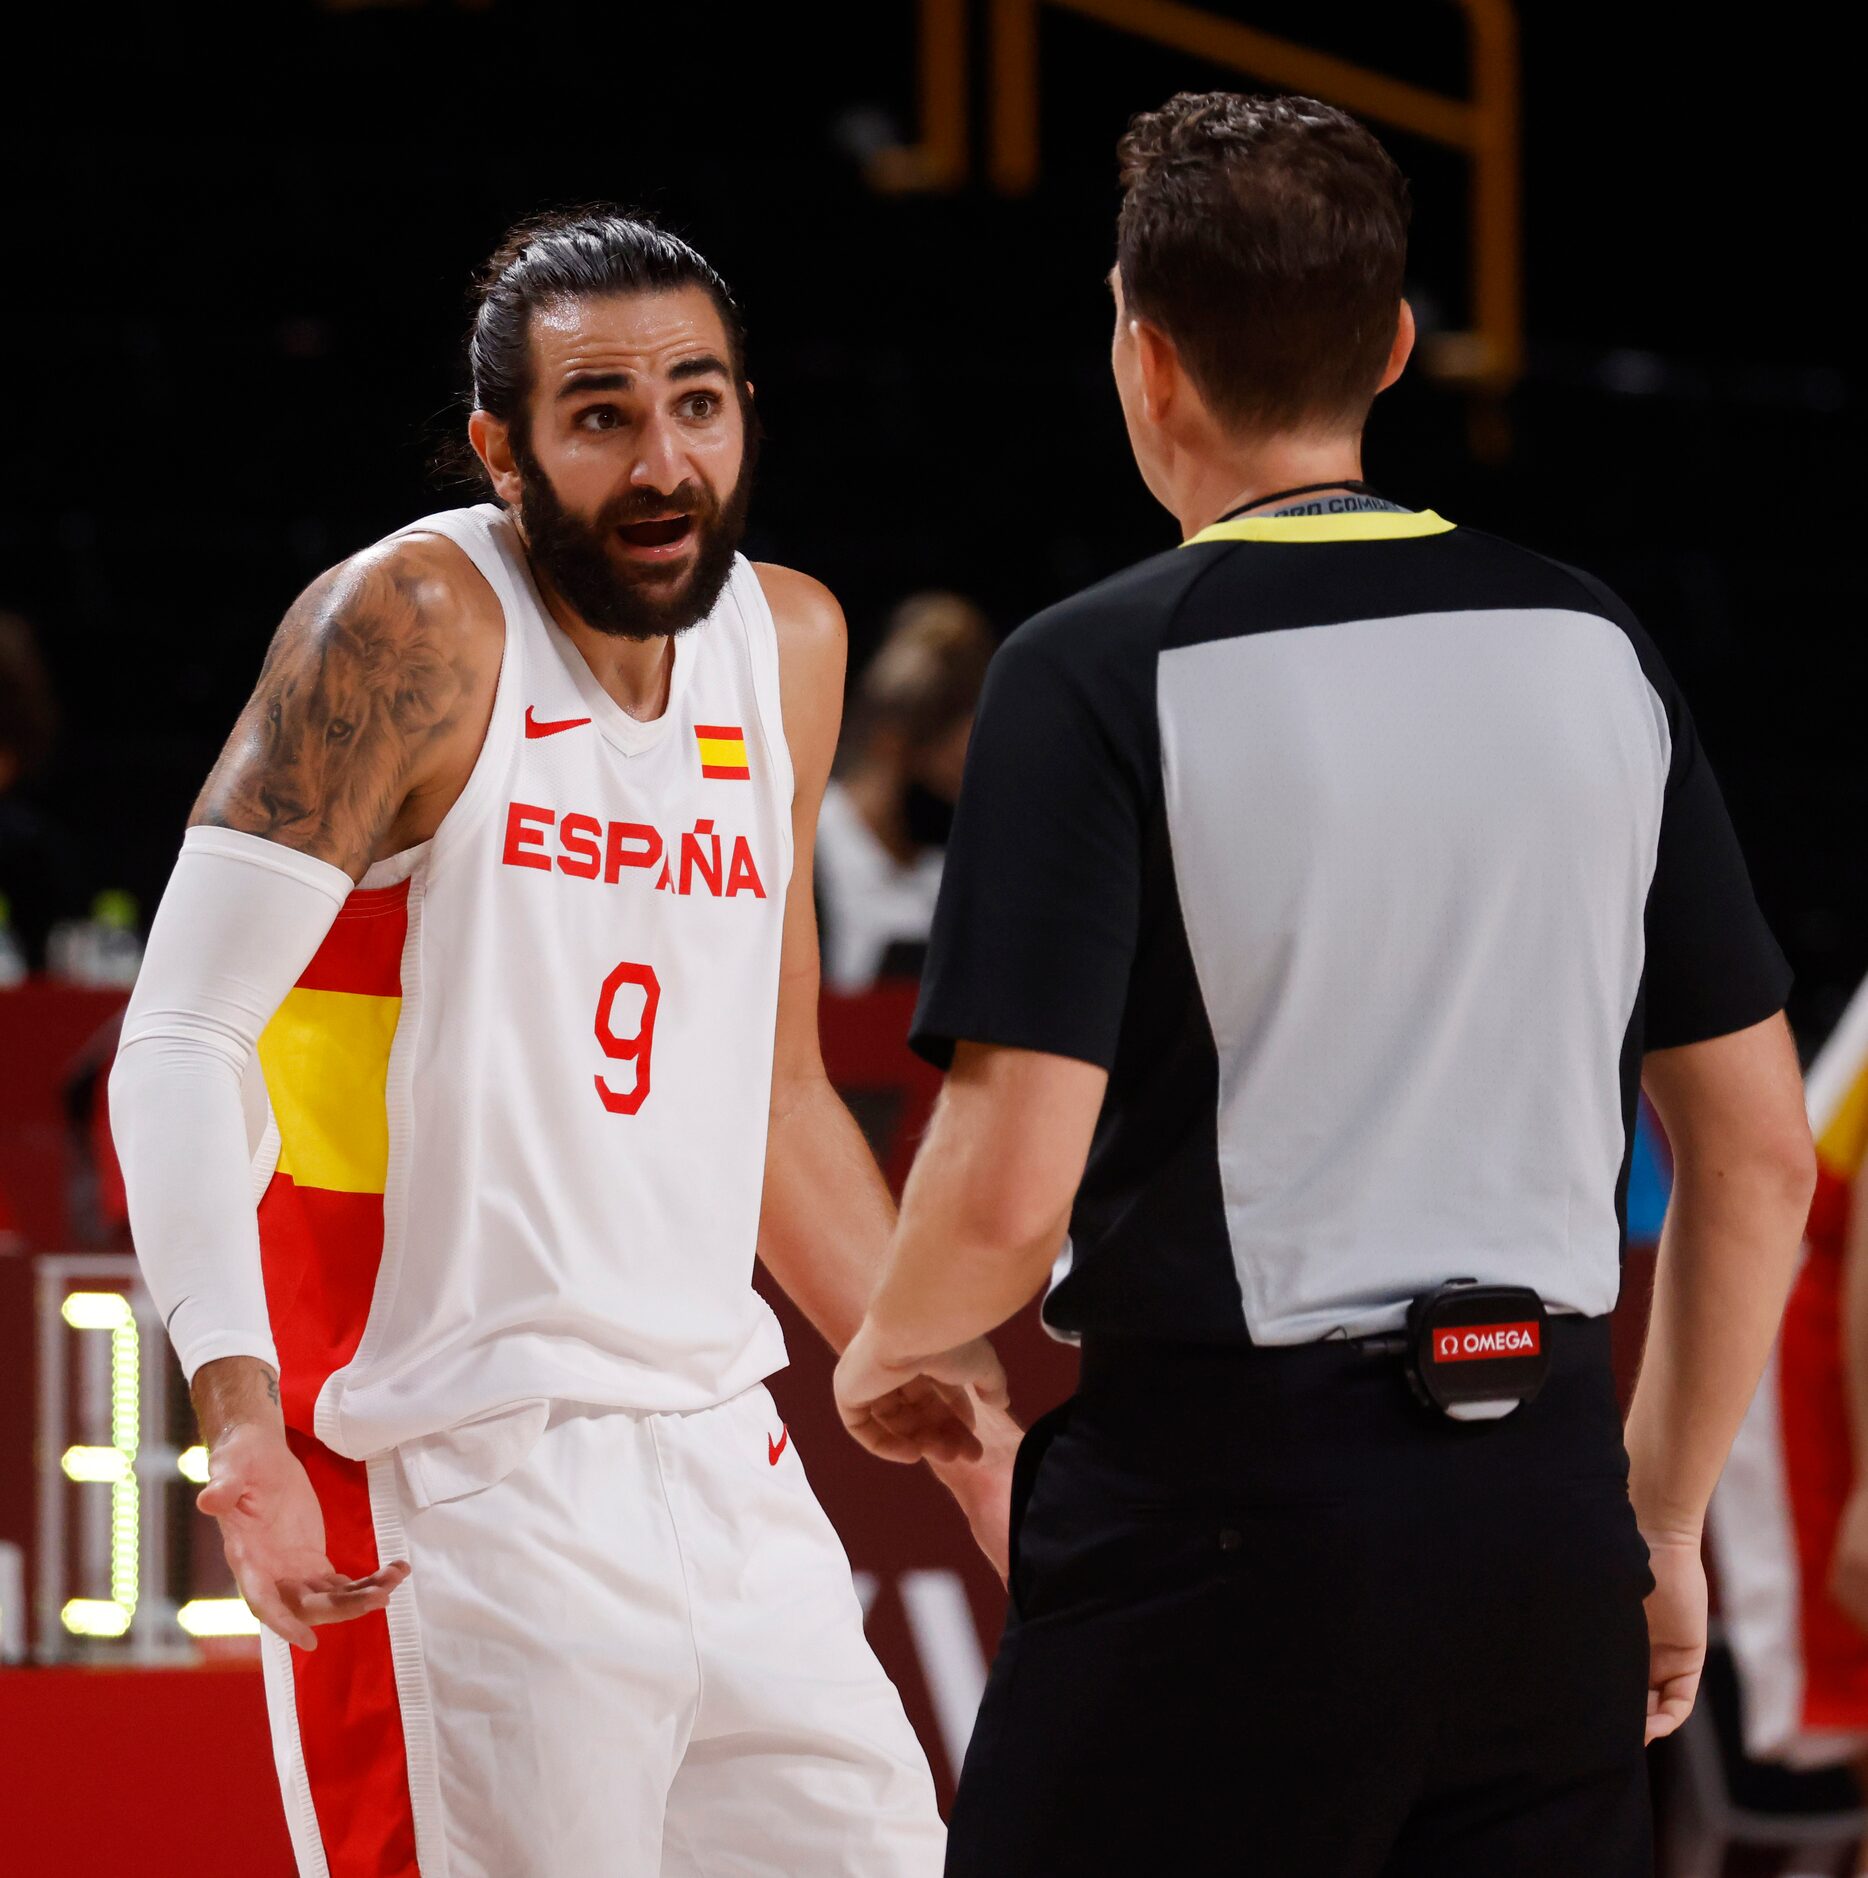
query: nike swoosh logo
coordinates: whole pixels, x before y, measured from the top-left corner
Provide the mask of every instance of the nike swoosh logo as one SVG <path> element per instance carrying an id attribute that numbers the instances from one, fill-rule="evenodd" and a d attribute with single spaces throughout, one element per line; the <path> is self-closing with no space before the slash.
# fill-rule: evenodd
<path id="1" fill-rule="evenodd" d="M 530 739 L 546 737 L 567 730 L 587 725 L 593 721 L 588 717 L 551 721 L 534 720 L 533 707 L 527 705 L 524 720 L 525 736 Z"/>
<path id="2" fill-rule="evenodd" d="M 775 1467 L 784 1452 L 788 1442 L 788 1424 L 781 1431 L 781 1436 L 774 1442 L 768 1435 L 769 1464 Z"/>

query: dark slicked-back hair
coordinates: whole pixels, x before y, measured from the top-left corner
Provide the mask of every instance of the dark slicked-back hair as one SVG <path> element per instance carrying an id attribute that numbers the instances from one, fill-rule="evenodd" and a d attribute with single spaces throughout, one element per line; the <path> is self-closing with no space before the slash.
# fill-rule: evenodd
<path id="1" fill-rule="evenodd" d="M 1135 117 L 1118 145 L 1124 199 L 1118 223 L 1118 265 L 1126 308 L 1168 334 L 1200 392 L 1222 421 L 1244 430 L 1359 428 L 1367 415 L 1393 342 L 1405 267 L 1409 204 L 1406 180 L 1378 141 L 1349 114 L 1307 97 L 1182 93 L 1161 109 Z"/>
<path id="2" fill-rule="evenodd" d="M 739 307 L 722 276 L 688 243 L 644 217 L 607 204 L 593 204 L 544 214 L 519 223 L 507 233 L 476 279 L 467 349 L 473 405 L 506 423 L 522 454 L 528 442 L 528 402 L 533 386 L 531 322 L 534 311 L 561 301 L 702 287 L 720 312 L 730 351 L 728 365 L 745 400 L 745 326 Z"/>

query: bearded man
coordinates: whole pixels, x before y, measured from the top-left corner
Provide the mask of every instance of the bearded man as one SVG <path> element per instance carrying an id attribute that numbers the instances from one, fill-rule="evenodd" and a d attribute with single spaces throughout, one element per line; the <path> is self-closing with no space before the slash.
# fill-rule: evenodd
<path id="1" fill-rule="evenodd" d="M 643 220 L 596 208 L 523 224 L 496 251 L 475 293 L 470 440 L 497 502 L 428 516 L 321 576 L 292 608 L 194 813 L 126 1022 L 110 1093 L 139 1254 L 187 1374 L 211 1458 L 205 1491 L 241 1591 L 261 1622 L 275 1751 L 301 1873 L 340 1878 L 594 1878 L 729 1871 L 917 1877 L 940 1869 L 943 1835 L 924 1758 L 867 1642 L 847 1563 L 762 1383 L 786 1358 L 776 1322 L 749 1282 L 755 1254 L 835 1346 L 855 1333 L 892 1223 L 887 1190 L 818 1056 L 811 844 L 841 716 L 846 629 L 832 594 L 804 574 L 739 558 L 755 434 L 741 318 L 724 281 L 693 248 Z M 1000 1395 L 928 1386 L 905 1422 L 1001 1561 L 1014 1431 Z"/>

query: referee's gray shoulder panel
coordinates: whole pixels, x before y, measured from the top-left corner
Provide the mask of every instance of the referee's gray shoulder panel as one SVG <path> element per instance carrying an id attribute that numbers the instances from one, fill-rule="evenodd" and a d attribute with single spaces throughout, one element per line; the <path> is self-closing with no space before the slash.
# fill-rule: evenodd
<path id="1" fill-rule="evenodd" d="M 1578 590 L 1585 610 L 1593 611 L 1618 626 L 1631 641 L 1644 674 L 1664 707 L 1671 733 L 1678 741 L 1685 702 L 1655 643 L 1627 603 L 1605 583 L 1587 571 L 1520 548 L 1512 550 L 1568 578 Z"/>

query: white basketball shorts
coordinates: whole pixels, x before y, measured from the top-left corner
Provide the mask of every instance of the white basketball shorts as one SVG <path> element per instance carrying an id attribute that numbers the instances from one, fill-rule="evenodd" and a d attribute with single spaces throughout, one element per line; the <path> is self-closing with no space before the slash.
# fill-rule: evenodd
<path id="1" fill-rule="evenodd" d="M 758 1386 L 718 1407 L 686 1414 L 640 1414 L 541 1402 L 366 1463 L 348 1461 L 293 1433 L 324 1507 L 332 1563 L 353 1576 L 399 1556 L 413 1568 L 385 1614 L 321 1629 L 315 1653 L 264 1637 L 268 1705 L 287 1816 L 302 1878 L 938 1878 L 945 1839 L 925 1759 L 894 1689 L 869 1648 L 847 1561 L 766 1390 Z"/>

